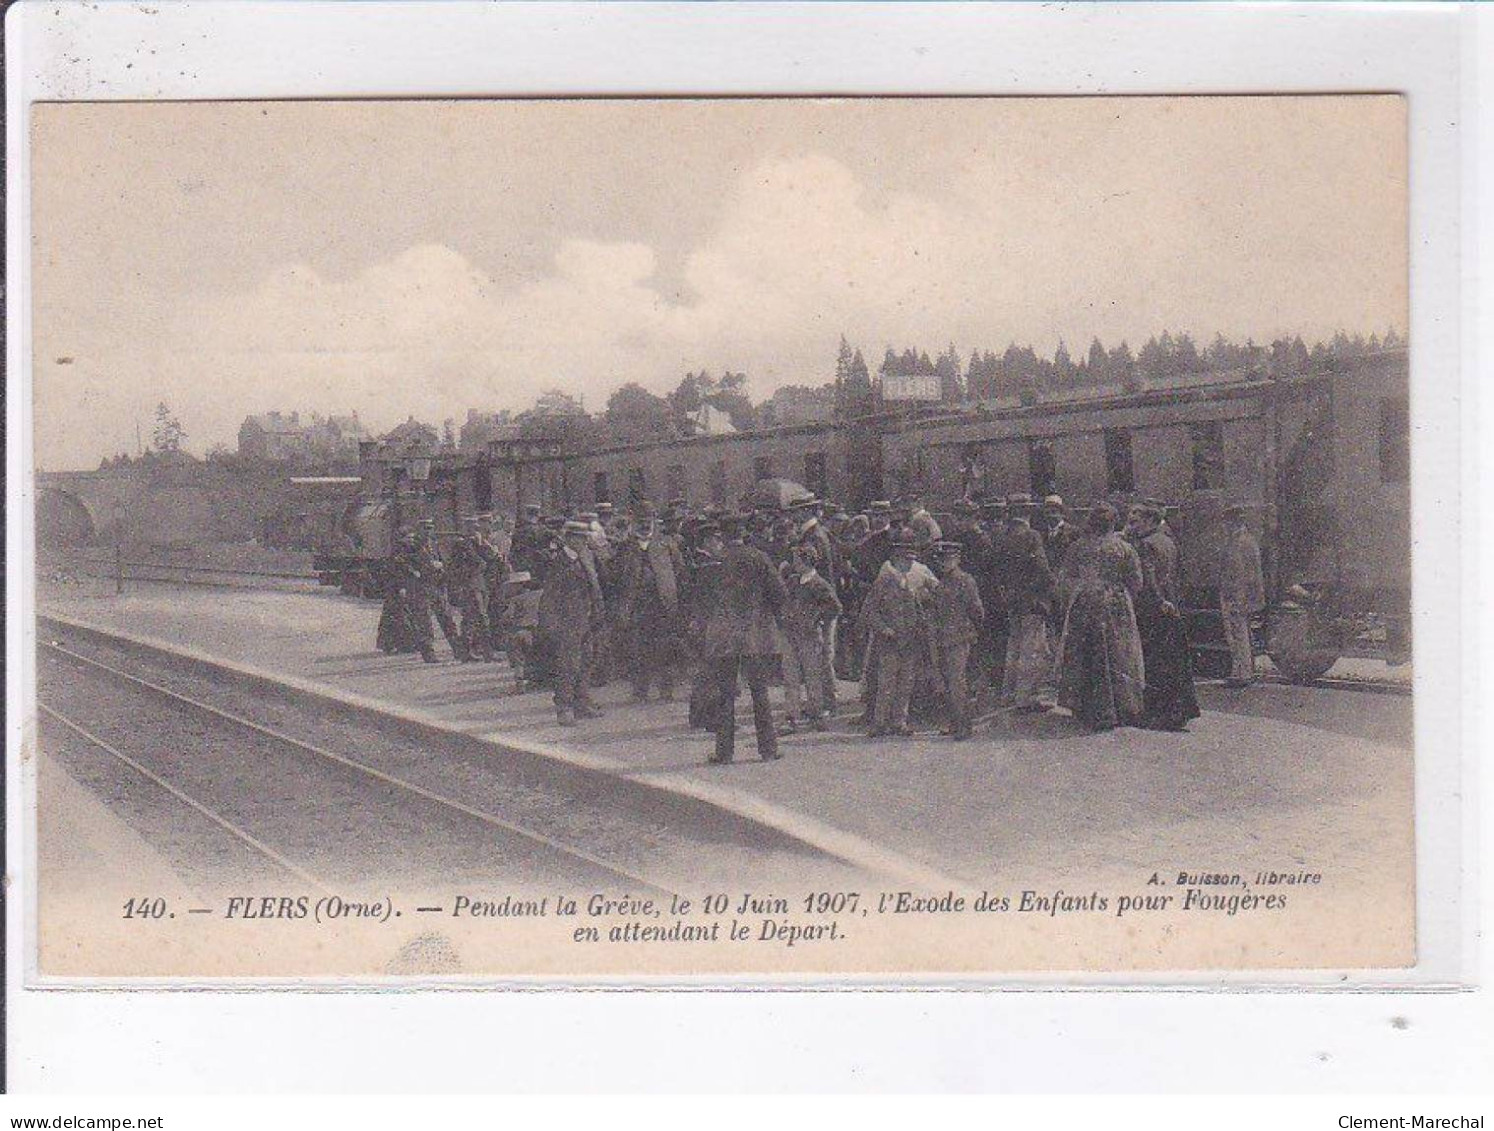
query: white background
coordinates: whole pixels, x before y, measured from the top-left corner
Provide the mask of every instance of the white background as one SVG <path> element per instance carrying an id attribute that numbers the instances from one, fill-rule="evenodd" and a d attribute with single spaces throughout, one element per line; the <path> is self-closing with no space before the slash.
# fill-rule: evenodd
<path id="1" fill-rule="evenodd" d="M 1024 93 L 1403 91 L 1411 95 L 1412 281 L 1418 846 L 1421 976 L 1447 984 L 1476 982 L 1476 842 L 1479 651 L 1491 625 L 1477 598 L 1476 447 L 1459 439 L 1475 433 L 1475 186 L 1489 182 L 1489 146 L 1474 147 L 1474 61 L 1494 50 L 1490 19 L 1452 6 L 1134 6 L 836 5 L 87 4 L 17 4 L 7 17 L 9 290 L 7 770 L 16 784 L 30 670 L 29 346 L 27 329 L 25 105 L 36 99 L 628 93 Z M 14 1090 L 412 1090 L 708 1088 L 787 1089 L 1253 1090 L 1474 1088 L 1487 1086 L 1494 1054 L 1488 994 L 1079 992 L 921 993 L 43 993 L 21 989 L 22 921 L 31 893 L 21 875 L 8 902 L 10 1085 Z M 22 790 L 8 791 L 7 836 L 12 872 L 24 858 Z"/>

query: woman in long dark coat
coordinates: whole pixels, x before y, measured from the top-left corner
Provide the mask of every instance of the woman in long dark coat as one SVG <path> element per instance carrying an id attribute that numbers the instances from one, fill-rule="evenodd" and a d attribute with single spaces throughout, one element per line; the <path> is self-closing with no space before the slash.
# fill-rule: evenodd
<path id="1" fill-rule="evenodd" d="M 1144 670 L 1141 644 L 1132 603 L 1142 586 L 1141 564 L 1135 551 L 1115 530 L 1116 510 L 1102 503 L 1091 512 L 1085 532 L 1067 550 L 1060 570 L 1059 589 L 1066 611 L 1061 649 L 1059 705 L 1072 711 L 1078 720 L 1097 731 L 1137 723 L 1144 713 Z"/>
<path id="2" fill-rule="evenodd" d="M 1142 567 L 1143 587 L 1135 602 L 1135 613 L 1143 650 L 1146 681 L 1145 694 L 1145 723 L 1153 729 L 1181 731 L 1200 713 L 1193 682 L 1191 652 L 1184 618 L 1179 607 L 1178 556 L 1176 545 L 1161 525 L 1161 512 L 1149 506 L 1133 507 L 1128 524 L 1128 538 L 1136 548 Z"/>
<path id="3" fill-rule="evenodd" d="M 408 592 L 412 567 L 409 556 L 414 550 L 407 537 L 392 555 L 381 562 L 379 568 L 383 583 L 384 599 L 377 631 L 376 643 L 379 650 L 391 654 L 418 651 L 416 631 L 409 605 Z"/>

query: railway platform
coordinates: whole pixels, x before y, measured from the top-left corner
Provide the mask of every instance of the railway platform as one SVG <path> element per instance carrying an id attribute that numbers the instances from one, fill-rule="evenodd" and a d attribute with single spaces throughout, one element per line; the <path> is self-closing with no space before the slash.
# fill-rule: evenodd
<path id="1" fill-rule="evenodd" d="M 750 722 L 738 736 L 742 760 L 730 767 L 708 766 L 711 736 L 687 729 L 685 702 L 632 704 L 625 680 L 597 692 L 605 717 L 565 731 L 557 727 L 547 692 L 515 693 L 507 664 L 423 664 L 416 656 L 385 656 L 373 649 L 378 605 L 329 593 L 188 590 L 160 585 L 123 594 L 43 593 L 40 612 L 458 733 L 604 771 L 719 806 L 778 827 L 876 872 L 914 884 L 1014 882 L 1143 875 L 1157 868 L 1198 866 L 1214 859 L 1308 860 L 1321 869 L 1352 872 L 1411 802 L 1411 698 L 1266 684 L 1243 690 L 1201 687 L 1205 715 L 1184 735 L 1125 729 L 1098 735 L 1084 733 L 1060 716 L 992 720 L 959 745 L 934 735 L 873 742 L 842 718 L 828 731 L 786 737 L 781 762 L 753 761 Z M 1410 898 L 1393 876 L 1373 879 L 1395 888 L 1382 896 Z"/>

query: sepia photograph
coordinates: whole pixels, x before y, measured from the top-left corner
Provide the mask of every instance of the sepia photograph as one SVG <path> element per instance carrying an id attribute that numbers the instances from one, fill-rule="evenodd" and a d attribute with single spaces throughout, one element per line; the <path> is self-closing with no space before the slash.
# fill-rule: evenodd
<path id="1" fill-rule="evenodd" d="M 1407 108 L 1398 94 L 1288 96 L 627 98 L 39 103 L 31 109 L 33 492 L 36 554 L 35 973 L 43 979 L 941 979 L 1404 969 L 1416 964 Z"/>

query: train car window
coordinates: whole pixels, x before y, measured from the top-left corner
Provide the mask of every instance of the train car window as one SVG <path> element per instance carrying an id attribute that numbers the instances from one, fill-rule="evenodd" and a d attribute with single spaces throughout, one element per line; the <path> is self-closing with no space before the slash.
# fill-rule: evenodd
<path id="1" fill-rule="evenodd" d="M 772 462 L 770 457 L 764 456 L 759 456 L 754 459 L 754 476 L 755 480 L 760 481 L 773 477 Z"/>
<path id="2" fill-rule="evenodd" d="M 641 503 L 646 497 L 646 479 L 644 469 L 636 466 L 629 471 L 629 503 Z"/>
<path id="3" fill-rule="evenodd" d="M 1210 421 L 1191 425 L 1192 455 L 1193 469 L 1192 486 L 1193 490 L 1206 490 L 1224 487 L 1224 443 L 1222 422 Z"/>
<path id="4" fill-rule="evenodd" d="M 822 498 L 827 494 L 827 460 L 825 452 L 808 452 L 804 457 L 804 474 L 803 485 Z"/>
<path id="5" fill-rule="evenodd" d="M 1384 397 L 1381 401 L 1379 444 L 1380 477 L 1382 483 L 1405 483 L 1409 481 L 1410 447 L 1409 396 Z"/>
<path id="6" fill-rule="evenodd" d="M 1030 491 L 1036 496 L 1045 496 L 1054 492 L 1056 488 L 1056 454 L 1051 440 L 1030 440 L 1028 451 Z"/>
<path id="7" fill-rule="evenodd" d="M 607 471 L 598 471 L 593 473 L 593 501 L 597 503 L 610 502 L 608 475 Z"/>
<path id="8" fill-rule="evenodd" d="M 1113 493 L 1129 493 L 1135 491 L 1135 479 L 1131 432 L 1127 429 L 1106 429 L 1104 435 L 1107 490 Z"/>

